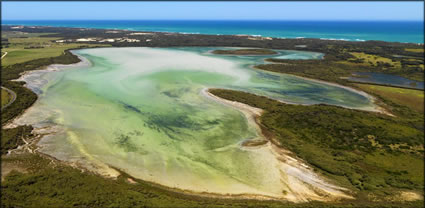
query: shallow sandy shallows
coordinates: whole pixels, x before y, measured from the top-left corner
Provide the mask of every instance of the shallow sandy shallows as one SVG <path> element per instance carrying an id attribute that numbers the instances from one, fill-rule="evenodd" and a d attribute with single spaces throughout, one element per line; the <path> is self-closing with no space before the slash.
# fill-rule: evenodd
<path id="1" fill-rule="evenodd" d="M 119 173 L 110 167 L 115 167 L 136 178 L 192 193 L 205 193 L 223 196 L 252 197 L 270 199 L 284 199 L 296 202 L 311 200 L 331 200 L 348 197 L 342 188 L 333 185 L 314 173 L 306 164 L 268 142 L 257 142 L 262 145 L 243 145 L 250 141 L 260 141 L 265 139 L 261 134 L 253 116 L 262 111 L 240 103 L 229 103 L 206 94 L 204 88 L 227 88 L 245 91 L 292 103 L 303 104 L 324 103 L 359 109 L 374 105 L 369 97 L 340 87 L 284 75 L 278 75 L 251 69 L 250 65 L 261 62 L 263 57 L 216 56 L 208 53 L 212 48 L 199 48 L 178 49 L 140 48 L 112 48 L 79 50 L 74 53 L 86 58 L 86 65 L 75 65 L 65 70 L 58 69 L 31 72 L 22 77 L 30 88 L 39 94 L 39 100 L 22 116 L 14 121 L 12 125 L 32 124 L 39 133 L 50 133 L 38 142 L 39 151 L 61 160 L 73 163 L 106 176 L 116 177 Z M 297 57 L 309 57 L 313 54 L 292 51 L 284 53 L 297 53 Z"/>

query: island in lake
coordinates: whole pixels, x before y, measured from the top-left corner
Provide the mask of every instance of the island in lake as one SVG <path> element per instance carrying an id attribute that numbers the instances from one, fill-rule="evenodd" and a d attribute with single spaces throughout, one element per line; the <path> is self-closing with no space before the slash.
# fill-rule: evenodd
<path id="1" fill-rule="evenodd" d="M 353 42 L 333 40 L 262 38 L 247 36 L 188 34 L 158 32 L 37 26 L 2 25 L 2 146 L 2 203 L 7 207 L 37 207 L 62 206 L 103 207 L 107 206 L 128 207 L 381 207 L 414 207 L 423 205 L 424 171 L 423 87 L 402 86 L 389 80 L 384 84 L 373 79 L 359 80 L 346 78 L 356 73 L 371 73 L 397 77 L 423 84 L 423 44 L 382 42 L 378 41 Z"/>
<path id="2" fill-rule="evenodd" d="M 211 53 L 217 54 L 232 55 L 269 55 L 278 54 L 275 51 L 266 49 L 236 49 L 234 50 L 215 50 Z"/>

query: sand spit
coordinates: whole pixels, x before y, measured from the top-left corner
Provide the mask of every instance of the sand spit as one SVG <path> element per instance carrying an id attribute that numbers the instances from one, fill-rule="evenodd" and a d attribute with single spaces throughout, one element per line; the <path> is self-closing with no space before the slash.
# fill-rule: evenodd
<path id="1" fill-rule="evenodd" d="M 23 81 L 27 83 L 24 86 L 30 89 L 40 96 L 41 92 L 41 88 L 46 84 L 47 84 L 47 80 L 43 79 L 42 76 L 44 74 L 55 71 L 60 71 L 69 69 L 77 67 L 87 67 L 91 65 L 91 62 L 87 59 L 71 51 L 72 54 L 76 56 L 80 59 L 80 62 L 73 64 L 53 64 L 37 70 L 26 71 L 20 74 L 21 76 L 17 79 L 12 81 Z"/>
<path id="2" fill-rule="evenodd" d="M 371 100 L 372 100 L 375 105 L 374 107 L 370 107 L 360 108 L 357 110 L 361 110 L 375 112 L 384 114 L 390 116 L 394 116 L 394 115 L 390 113 L 385 109 L 377 105 L 377 98 L 363 91 L 359 90 L 346 86 L 321 80 L 313 79 L 305 77 L 289 74 L 287 75 L 292 76 L 293 76 L 298 78 L 310 81 L 328 85 L 337 87 L 342 88 L 347 90 L 361 95 L 366 97 Z"/>
<path id="3" fill-rule="evenodd" d="M 389 112 L 384 108 L 378 105 L 377 104 L 377 98 L 363 91 L 346 86 L 334 83 L 316 79 L 309 78 L 291 74 L 283 73 L 286 75 L 296 77 L 301 79 L 310 81 L 318 83 L 336 87 L 342 88 L 347 90 L 358 94 L 368 98 L 369 99 L 376 105 L 372 107 L 356 108 L 343 107 L 345 108 L 366 111 L 374 112 L 384 114 L 390 116 L 395 116 Z M 280 100 L 276 100 L 278 101 L 287 104 L 308 105 L 310 104 L 300 104 L 288 102 Z M 261 70 L 254 65 L 250 67 L 257 70 Z M 276 72 L 269 72 L 272 73 L 278 73 Z M 275 62 L 271 62 L 269 63 L 273 63 Z"/>
<path id="4" fill-rule="evenodd" d="M 301 160 L 295 157 L 293 153 L 280 147 L 269 141 L 265 144 L 260 146 L 267 148 L 256 148 L 256 151 L 266 151 L 275 157 L 266 162 L 276 162 L 276 167 L 279 168 L 281 176 L 281 182 L 287 187 L 280 198 L 283 199 L 294 202 L 304 202 L 313 200 L 322 201 L 333 201 L 345 198 L 353 198 L 348 193 L 347 189 L 334 185 L 329 182 L 323 177 L 315 173 L 311 167 Z M 242 112 L 246 117 L 249 123 L 255 127 L 259 136 L 256 140 L 270 140 L 261 134 L 261 130 L 255 119 L 262 114 L 263 110 L 241 103 L 220 98 L 208 92 L 206 88 L 201 91 L 201 94 L 215 101 L 232 107 Z M 243 146 L 240 148 L 253 148 L 250 146 Z"/>

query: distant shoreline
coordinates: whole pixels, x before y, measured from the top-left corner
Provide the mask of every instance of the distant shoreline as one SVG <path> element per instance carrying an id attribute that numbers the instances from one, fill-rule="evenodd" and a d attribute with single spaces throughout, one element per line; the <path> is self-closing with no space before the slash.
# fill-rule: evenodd
<path id="1" fill-rule="evenodd" d="M 419 21 L 335 21 L 307 20 L 300 21 L 292 20 L 190 20 L 3 20 L 3 25 L 46 26 L 52 27 L 83 28 L 114 30 L 141 31 L 187 34 L 218 35 L 228 35 L 277 38 L 282 39 L 310 39 L 333 40 L 356 42 L 371 41 L 378 41 L 408 43 L 423 44 L 423 34 L 420 33 L 423 22 Z M 378 28 L 382 32 L 370 31 L 370 28 Z M 334 30 L 345 31 L 352 31 L 344 33 L 337 32 Z M 314 30 L 310 27 L 313 22 L 316 28 Z M 208 24 L 213 24 L 210 28 Z M 362 25 L 368 25 L 367 27 Z"/>

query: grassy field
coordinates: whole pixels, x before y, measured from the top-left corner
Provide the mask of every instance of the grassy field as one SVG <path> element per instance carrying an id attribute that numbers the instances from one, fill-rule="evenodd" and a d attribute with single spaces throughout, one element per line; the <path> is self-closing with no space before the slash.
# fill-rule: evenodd
<path id="1" fill-rule="evenodd" d="M 411 52 L 420 53 L 424 53 L 424 49 L 423 48 L 415 49 L 411 48 L 407 48 L 404 50 Z"/>
<path id="2" fill-rule="evenodd" d="M 2 107 L 10 102 L 11 98 L 12 100 L 11 96 L 8 91 L 7 91 L 3 89 L 1 89 L 1 105 Z"/>
<path id="3" fill-rule="evenodd" d="M 72 43 L 70 44 L 59 43 L 53 42 L 60 38 L 31 37 L 25 38 L 9 38 L 9 47 L 2 50 L 9 53 L 2 60 L 2 66 L 7 66 L 12 65 L 17 63 L 21 63 L 35 59 L 54 57 L 58 56 L 62 54 L 64 50 L 85 46 L 90 47 L 89 45 L 85 44 Z M 98 46 L 110 46 L 108 45 L 95 45 Z"/>
<path id="4" fill-rule="evenodd" d="M 365 91 L 371 93 L 376 94 L 395 103 L 409 107 L 419 112 L 424 113 L 424 91 L 418 90 L 398 88 L 396 87 L 391 87 L 375 85 L 365 84 L 355 84 L 356 86 Z"/>
<path id="5" fill-rule="evenodd" d="M 56 63 L 59 64 L 67 64 L 76 63 L 80 61 L 78 58 L 67 51 L 67 49 L 97 47 L 106 47 L 111 45 L 95 44 L 63 43 L 57 43 L 53 41 L 59 38 L 55 38 L 37 37 L 42 34 L 38 34 L 19 33 L 19 38 L 16 34 L 1 43 L 5 46 L 1 51 L 8 52 L 6 56 L 2 60 L 2 70 L 1 72 L 2 86 L 6 87 L 14 91 L 17 95 L 16 101 L 3 112 L 1 120 L 5 122 L 22 112 L 36 100 L 36 95 L 28 89 L 22 86 L 23 83 L 9 81 L 19 78 L 21 72 L 33 70 Z"/>
<path id="6" fill-rule="evenodd" d="M 378 66 L 379 62 L 382 63 L 388 64 L 392 66 L 397 68 L 401 67 L 401 63 L 398 61 L 394 61 L 388 58 L 383 57 L 375 55 L 363 53 L 355 52 L 351 52 L 350 54 L 357 58 L 355 59 L 363 60 L 364 63 L 373 66 Z"/>

